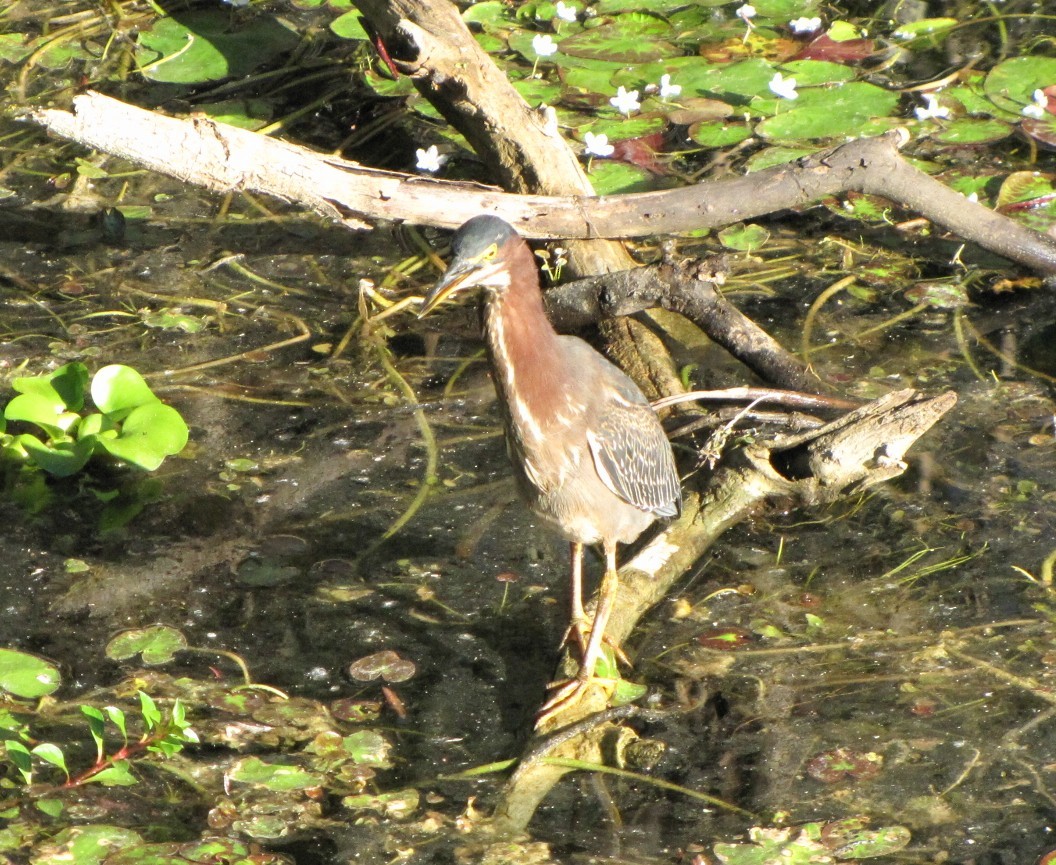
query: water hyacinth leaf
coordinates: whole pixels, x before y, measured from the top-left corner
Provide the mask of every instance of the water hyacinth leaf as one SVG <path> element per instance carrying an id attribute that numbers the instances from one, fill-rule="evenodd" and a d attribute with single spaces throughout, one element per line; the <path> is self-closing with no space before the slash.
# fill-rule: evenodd
<path id="1" fill-rule="evenodd" d="M 257 757 L 249 757 L 236 762 L 227 774 L 231 780 L 263 787 L 275 791 L 302 790 L 320 786 L 323 782 L 322 776 L 293 765 L 268 763 Z"/>
<path id="2" fill-rule="evenodd" d="M 178 411 L 160 402 L 156 402 L 133 409 L 124 422 L 116 438 L 100 437 L 97 443 L 113 456 L 149 471 L 157 469 L 166 457 L 179 453 L 186 445 L 188 438 L 188 427 Z"/>
<path id="3" fill-rule="evenodd" d="M 17 442 L 34 462 L 47 472 L 56 477 L 68 477 L 79 471 L 87 462 L 94 450 L 96 441 L 94 437 L 82 438 L 75 442 L 69 441 L 46 443 L 42 442 L 36 437 L 30 434 L 23 434 L 17 437 Z"/>
<path id="4" fill-rule="evenodd" d="M 118 364 L 113 364 L 101 368 L 92 379 L 91 392 L 93 402 L 102 412 L 112 415 L 119 415 L 132 409 L 158 400 L 139 372 L 130 367 Z"/>
<path id="5" fill-rule="evenodd" d="M 21 394 L 11 400 L 3 410 L 6 421 L 18 421 L 32 423 L 42 428 L 52 437 L 60 437 L 66 435 L 80 419 L 79 415 L 68 410 L 62 398 L 56 393 L 48 394 L 35 392 Z"/>
<path id="6" fill-rule="evenodd" d="M 0 649 L 0 689 L 20 698 L 35 699 L 52 694 L 61 684 L 61 678 L 58 669 L 52 664 L 34 655 L 11 649 Z"/>
<path id="7" fill-rule="evenodd" d="M 12 386 L 18 393 L 38 393 L 50 396 L 56 396 L 61 399 L 67 409 L 76 412 L 82 410 L 88 379 L 88 371 L 86 366 L 79 362 L 72 362 L 60 367 L 46 376 L 24 377 L 15 379 Z"/>
<path id="8" fill-rule="evenodd" d="M 144 664 L 151 665 L 163 664 L 172 660 L 175 654 L 187 648 L 186 638 L 180 631 L 167 625 L 156 624 L 146 627 L 127 630 L 118 634 L 106 645 L 106 656 L 113 660 L 124 660 L 141 653 Z"/>
<path id="9" fill-rule="evenodd" d="M 136 57 L 144 77 L 157 82 L 192 84 L 247 75 L 279 54 L 293 49 L 299 41 L 297 34 L 274 16 L 261 16 L 250 19 L 237 19 L 221 9 L 199 9 L 181 13 L 180 18 L 160 18 L 149 31 L 139 34 Z"/>

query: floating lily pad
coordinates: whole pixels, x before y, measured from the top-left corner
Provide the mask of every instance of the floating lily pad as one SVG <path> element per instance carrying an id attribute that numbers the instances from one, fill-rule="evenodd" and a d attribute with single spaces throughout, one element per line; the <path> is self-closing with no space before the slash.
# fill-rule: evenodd
<path id="1" fill-rule="evenodd" d="M 662 38 L 670 32 L 670 27 L 663 19 L 642 12 L 631 12 L 616 17 L 612 22 L 581 31 L 560 41 L 560 51 L 568 56 L 628 64 L 639 64 L 677 55 L 681 52 L 671 43 Z M 512 38 L 510 47 L 515 47 Z"/>
<path id="2" fill-rule="evenodd" d="M 63 830 L 42 844 L 37 845 L 34 849 L 33 862 L 37 865 L 49 865 L 62 862 L 71 865 L 97 865 L 110 857 L 118 850 L 142 843 L 142 837 L 132 830 L 116 826 L 105 825 L 74 826 Z"/>
<path id="3" fill-rule="evenodd" d="M 939 130 L 928 136 L 933 139 L 944 143 L 955 144 L 977 144 L 990 143 L 1001 140 L 1012 133 L 1012 126 L 1000 120 L 988 118 L 963 117 L 946 124 Z"/>
<path id="4" fill-rule="evenodd" d="M 0 649 L 0 689 L 20 698 L 37 699 L 52 693 L 61 685 L 61 679 L 58 669 L 51 663 L 34 655 L 11 649 Z"/>
<path id="5" fill-rule="evenodd" d="M 293 765 L 268 763 L 256 757 L 248 757 L 237 762 L 228 772 L 228 776 L 234 781 L 261 786 L 273 791 L 282 791 L 301 790 L 321 786 L 323 782 L 322 776 Z"/>
<path id="6" fill-rule="evenodd" d="M 411 661 L 400 657 L 395 651 L 385 650 L 359 659 L 351 664 L 349 668 L 349 674 L 354 680 L 364 682 L 382 679 L 391 683 L 397 683 L 409 680 L 416 674 L 416 665 Z"/>
<path id="7" fill-rule="evenodd" d="M 299 41 L 297 33 L 273 16 L 261 16 L 248 19 L 237 18 L 220 9 L 200 9 L 179 14 L 179 18 L 167 17 L 159 19 L 152 28 L 139 36 L 136 57 L 144 77 L 158 82 L 193 84 L 246 75 L 283 52 L 292 50 Z"/>
<path id="8" fill-rule="evenodd" d="M 647 191 L 654 189 L 653 179 L 649 172 L 629 164 L 595 159 L 592 164 L 589 176 L 593 189 L 597 195 Z"/>
<path id="9" fill-rule="evenodd" d="M 987 75 L 984 84 L 984 90 L 988 98 L 999 107 L 1018 115 L 1023 107 L 1032 103 L 1034 91 L 1056 83 L 1056 58 L 1037 56 L 1013 58 L 997 65 Z"/>
<path id="10" fill-rule="evenodd" d="M 727 147 L 739 143 L 752 136 L 752 129 L 745 123 L 727 123 L 720 121 L 712 121 L 704 123 L 696 123 L 689 128 L 688 133 L 691 140 L 704 147 L 715 148 Z"/>
<path id="11" fill-rule="evenodd" d="M 756 129 L 756 133 L 767 139 L 787 141 L 857 137 L 863 134 L 863 124 L 870 119 L 889 115 L 899 103 L 898 94 L 864 82 L 852 82 L 837 87 L 801 91 L 799 99 L 789 108 L 761 122 Z"/>
<path id="12" fill-rule="evenodd" d="M 106 656 L 114 660 L 124 660 L 141 653 L 144 664 L 151 665 L 168 663 L 176 653 L 187 648 L 186 638 L 180 631 L 167 625 L 156 624 L 148 627 L 127 630 L 112 638 L 106 648 Z"/>
<path id="13" fill-rule="evenodd" d="M 718 237 L 723 246 L 730 250 L 751 252 L 762 247 L 769 240 L 770 234 L 768 230 L 761 226 L 752 224 L 728 226 L 719 232 Z"/>

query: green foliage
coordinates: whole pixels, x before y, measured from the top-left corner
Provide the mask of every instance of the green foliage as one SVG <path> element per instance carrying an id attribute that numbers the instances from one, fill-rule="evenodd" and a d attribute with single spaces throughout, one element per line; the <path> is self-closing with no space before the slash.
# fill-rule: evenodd
<path id="1" fill-rule="evenodd" d="M 121 461 L 148 471 L 156 470 L 166 457 L 180 452 L 186 444 L 188 436 L 187 426 L 179 412 L 161 402 L 137 371 L 129 367 L 115 364 L 100 368 L 91 382 L 90 395 L 99 411 L 83 414 L 88 390 L 88 371 L 83 363 L 70 363 L 47 375 L 14 379 L 13 388 L 18 394 L 4 408 L 0 430 L 0 454 L 8 458 L 26 461 L 57 477 L 67 477 L 81 470 L 93 454 L 107 454 Z M 13 433 L 6 425 L 13 422 L 34 425 L 40 432 Z"/>

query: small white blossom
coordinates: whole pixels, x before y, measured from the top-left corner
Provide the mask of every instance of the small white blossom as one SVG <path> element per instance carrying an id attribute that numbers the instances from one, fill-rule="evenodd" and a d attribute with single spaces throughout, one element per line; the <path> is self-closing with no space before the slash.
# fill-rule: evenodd
<path id="1" fill-rule="evenodd" d="M 577 8 L 571 4 L 567 5 L 559 0 L 555 7 L 555 13 L 557 18 L 567 22 L 575 22 L 577 19 Z"/>
<path id="2" fill-rule="evenodd" d="M 978 203 L 979 199 L 977 192 L 973 192 L 966 196 L 965 196 L 967 200 L 974 203 Z"/>
<path id="3" fill-rule="evenodd" d="M 661 76 L 659 87 L 659 95 L 661 99 L 666 100 L 676 97 L 681 93 L 682 89 L 681 85 L 671 84 L 671 77 L 668 73 Z"/>
<path id="4" fill-rule="evenodd" d="M 914 113 L 919 121 L 925 121 L 931 119 L 945 119 L 950 117 L 950 110 L 946 107 L 940 106 L 936 96 L 930 93 L 926 93 L 921 95 L 925 102 L 925 107 L 915 107 Z"/>
<path id="5" fill-rule="evenodd" d="M 614 146 L 608 143 L 608 138 L 606 134 L 595 134 L 589 131 L 584 134 L 585 154 L 603 158 L 611 156 L 614 152 Z"/>
<path id="6" fill-rule="evenodd" d="M 809 34 L 818 31 L 821 27 L 821 17 L 815 17 L 811 18 L 803 17 L 789 21 L 789 25 L 793 33 L 798 34 Z"/>
<path id="7" fill-rule="evenodd" d="M 623 114 L 628 115 L 634 111 L 639 110 L 641 106 L 639 100 L 639 90 L 634 90 L 628 92 L 624 86 L 619 86 L 616 96 L 610 98 L 610 104 L 618 111 Z"/>
<path id="8" fill-rule="evenodd" d="M 538 34 L 533 37 L 532 44 L 533 51 L 540 57 L 547 57 L 552 55 L 557 52 L 558 48 L 549 34 Z"/>
<path id="9" fill-rule="evenodd" d="M 1022 109 L 1021 114 L 1025 116 L 1040 119 L 1047 113 L 1048 101 L 1048 97 L 1042 89 L 1036 89 L 1033 94 L 1033 102 Z"/>
<path id="10" fill-rule="evenodd" d="M 795 78 L 791 78 L 785 79 L 781 73 L 777 72 L 769 83 L 769 89 L 776 95 L 781 98 L 792 100 L 799 98 L 795 88 L 797 83 Z"/>
<path id="11" fill-rule="evenodd" d="M 754 6 L 748 4 L 744 4 L 737 9 L 735 13 L 736 15 L 747 23 L 750 19 L 756 16 L 757 12 Z"/>
<path id="12" fill-rule="evenodd" d="M 432 173 L 437 172 L 446 160 L 446 156 L 441 156 L 436 145 L 432 145 L 427 149 L 417 149 L 416 152 L 417 161 L 416 168 L 420 171 Z"/>

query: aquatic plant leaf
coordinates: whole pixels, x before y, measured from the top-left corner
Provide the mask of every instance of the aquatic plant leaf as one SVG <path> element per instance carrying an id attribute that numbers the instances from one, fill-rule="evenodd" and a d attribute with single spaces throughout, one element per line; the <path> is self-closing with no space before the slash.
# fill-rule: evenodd
<path id="1" fill-rule="evenodd" d="M 649 191 L 655 188 L 652 177 L 647 171 L 627 163 L 609 162 L 595 160 L 588 175 L 596 195 L 604 195 L 629 192 Z"/>
<path id="2" fill-rule="evenodd" d="M 1032 104 L 1034 92 L 1056 83 L 1056 57 L 1024 56 L 1010 59 L 994 67 L 986 76 L 983 87 L 986 96 L 998 107 L 1019 115 L 1023 107 Z"/>
<path id="3" fill-rule="evenodd" d="M 96 442 L 94 437 L 82 438 L 74 442 L 70 441 L 46 443 L 40 441 L 37 437 L 30 434 L 23 434 L 17 437 L 17 442 L 25 451 L 33 462 L 55 477 L 68 477 L 79 471 L 87 462 L 94 450 Z"/>
<path id="4" fill-rule="evenodd" d="M 160 402 L 156 401 L 132 410 L 122 425 L 116 438 L 101 437 L 96 441 L 111 455 L 149 471 L 157 469 L 166 457 L 179 453 L 186 445 L 188 438 L 188 429 L 184 420 L 177 410 Z"/>
<path id="5" fill-rule="evenodd" d="M 96 865 L 111 856 L 120 849 L 142 843 L 142 837 L 132 830 L 110 825 L 98 824 L 97 825 L 77 826 L 65 829 L 43 843 L 34 846 L 34 863 L 51 863 L 64 862 L 73 865 Z"/>
<path id="6" fill-rule="evenodd" d="M 382 768 L 387 768 L 391 765 L 387 756 L 392 745 L 380 734 L 372 730 L 364 730 L 351 734 L 343 739 L 343 748 L 356 763 Z"/>
<path id="7" fill-rule="evenodd" d="M 282 52 L 293 50 L 299 39 L 294 31 L 272 16 L 264 16 L 236 22 L 226 11 L 218 9 L 200 9 L 180 14 L 180 18 L 162 18 L 148 31 L 140 34 L 136 54 L 143 76 L 153 81 L 191 84 L 247 75 Z"/>
<path id="8" fill-rule="evenodd" d="M 165 624 L 156 624 L 143 628 L 139 628 L 123 631 L 110 640 L 106 647 L 106 656 L 114 660 L 124 660 L 141 653 L 144 664 L 151 665 L 163 664 L 170 661 L 176 653 L 187 648 L 186 637 L 178 630 Z"/>
<path id="9" fill-rule="evenodd" d="M 57 668 L 52 664 L 34 655 L 11 649 L 0 649 L 0 689 L 18 697 L 29 699 L 36 699 L 52 693 L 61 685 L 61 677 Z"/>
<path id="10" fill-rule="evenodd" d="M 929 135 L 931 139 L 950 144 L 982 144 L 996 142 L 1010 135 L 1013 130 L 1009 124 L 997 119 L 987 118 L 962 117 L 946 125 L 936 132 Z"/>
<path id="11" fill-rule="evenodd" d="M 274 791 L 282 791 L 301 790 L 321 786 L 323 782 L 322 776 L 293 765 L 268 763 L 257 757 L 250 757 L 237 761 L 227 775 L 231 780 L 264 787 Z"/>
<path id="12" fill-rule="evenodd" d="M 719 232 L 718 237 L 724 247 L 733 250 L 750 252 L 763 246 L 769 240 L 770 232 L 762 226 L 751 224 L 746 225 L 742 224 L 728 227 Z"/>
<path id="13" fill-rule="evenodd" d="M 369 36 L 361 22 L 362 14 L 359 10 L 355 9 L 340 16 L 330 23 L 330 29 L 337 37 L 354 40 L 368 40 Z"/>
<path id="14" fill-rule="evenodd" d="M 88 780 L 108 787 L 113 786 L 131 786 L 137 784 L 137 780 L 130 770 L 130 766 L 127 760 L 119 760 L 92 776 Z"/>
<path id="15" fill-rule="evenodd" d="M 158 400 L 139 372 L 132 368 L 121 364 L 113 364 L 101 368 L 92 379 L 91 394 L 93 402 L 102 412 L 112 415 L 119 415 L 132 409 Z"/>
<path id="16" fill-rule="evenodd" d="M 56 393 L 49 394 L 33 392 L 21 394 L 10 401 L 4 409 L 4 415 L 7 421 L 20 421 L 34 424 L 42 428 L 52 437 L 61 437 L 67 434 L 80 419 L 79 415 L 68 410 L 62 398 Z"/>

